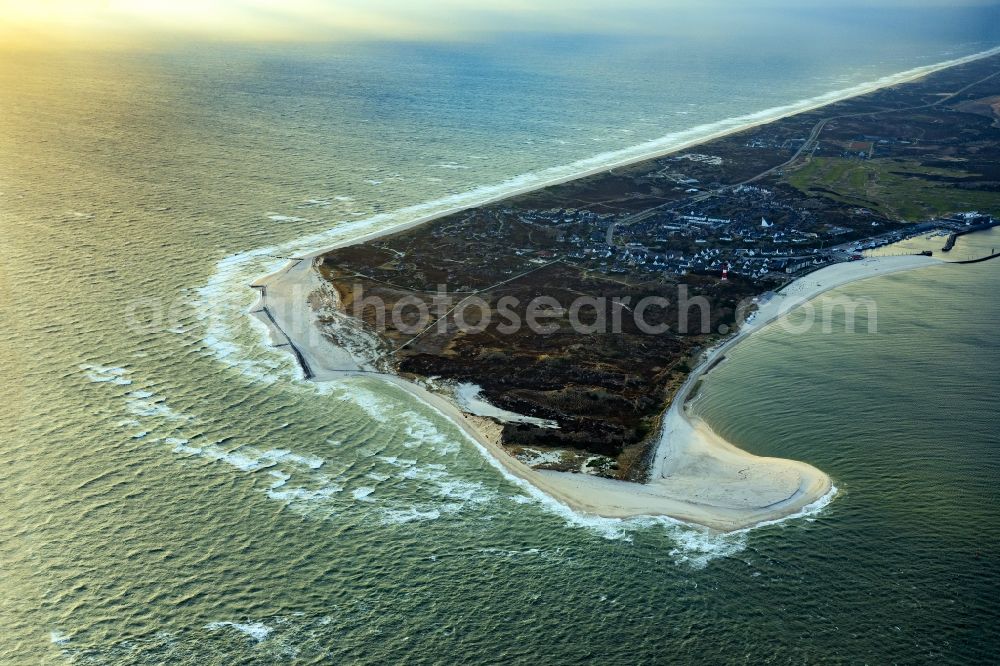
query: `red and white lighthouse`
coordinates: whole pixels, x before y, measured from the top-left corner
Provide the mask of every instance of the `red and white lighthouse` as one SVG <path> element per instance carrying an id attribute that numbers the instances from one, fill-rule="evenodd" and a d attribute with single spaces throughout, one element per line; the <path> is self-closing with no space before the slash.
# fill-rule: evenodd
<path id="1" fill-rule="evenodd" d="M 728 279 L 728 272 L 729 266 L 728 262 L 724 264 L 723 265 L 721 281 L 727 281 Z"/>

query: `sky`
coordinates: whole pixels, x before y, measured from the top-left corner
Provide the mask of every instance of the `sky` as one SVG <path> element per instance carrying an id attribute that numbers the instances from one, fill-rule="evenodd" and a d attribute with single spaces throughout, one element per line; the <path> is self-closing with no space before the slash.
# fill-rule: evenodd
<path id="1" fill-rule="evenodd" d="M 684 24 L 699 15 L 699 30 L 731 20 L 734 12 L 858 8 L 906 11 L 919 7 L 998 6 L 1000 0 L 616 0 L 360 0 L 0 0 L 0 45 L 41 48 L 63 44 L 116 45 L 182 39 L 200 39 L 242 41 L 310 41 L 340 39 L 468 39 L 486 33 L 503 31 L 648 33 L 669 30 L 671 23 Z"/>

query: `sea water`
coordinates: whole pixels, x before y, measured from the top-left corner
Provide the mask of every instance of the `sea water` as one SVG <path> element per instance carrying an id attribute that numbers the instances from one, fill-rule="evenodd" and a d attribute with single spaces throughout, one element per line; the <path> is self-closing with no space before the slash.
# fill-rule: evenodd
<path id="1" fill-rule="evenodd" d="M 2 375 L 0 466 L 0 661 L 7 663 L 223 663 L 537 660 L 866 661 L 997 658 L 998 531 L 996 404 L 998 263 L 945 267 L 858 283 L 846 291 L 878 300 L 878 335 L 761 333 L 709 376 L 697 408 L 723 436 L 756 453 L 803 459 L 830 473 L 841 492 L 827 507 L 779 524 L 723 536 L 663 519 L 620 521 L 581 517 L 505 476 L 476 446 L 433 410 L 390 385 L 362 377 L 312 385 L 251 317 L 252 281 L 295 252 L 640 153 L 888 76 L 994 47 L 981 26 L 930 35 L 856 23 L 833 27 L 804 17 L 798 29 L 761 21 L 751 43 L 639 37 L 501 36 L 478 42 L 194 47 L 129 52 L 8 54 L 0 63 L 0 291 Z M 809 32 L 830 47 L 809 49 Z"/>

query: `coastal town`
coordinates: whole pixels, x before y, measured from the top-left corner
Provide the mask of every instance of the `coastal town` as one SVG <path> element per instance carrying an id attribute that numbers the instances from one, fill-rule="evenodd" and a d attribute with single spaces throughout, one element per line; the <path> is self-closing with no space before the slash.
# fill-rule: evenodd
<path id="1" fill-rule="evenodd" d="M 418 227 L 332 251 L 323 257 L 319 273 L 337 293 L 338 307 L 379 340 L 379 353 L 368 361 L 371 368 L 445 386 L 474 385 L 488 404 L 528 419 L 502 422 L 502 444 L 521 460 L 542 455 L 547 469 L 587 472 L 626 480 L 644 480 L 662 414 L 702 353 L 752 317 L 761 294 L 773 293 L 801 275 L 832 264 L 861 260 L 867 252 L 917 236 L 940 238 L 940 248 L 921 253 L 946 256 L 962 233 L 994 226 L 1000 218 L 1000 57 L 990 57 L 950 68 L 912 82 L 875 91 L 708 141 L 683 151 L 608 170 L 432 220 Z M 464 298 L 478 297 L 492 310 L 503 297 L 525 303 L 542 295 L 563 304 L 580 297 L 617 299 L 626 304 L 677 292 L 700 297 L 708 304 L 699 326 L 689 327 L 683 297 L 649 310 L 651 323 L 670 332 L 653 335 L 627 323 L 621 331 L 581 333 L 562 321 L 543 336 L 526 330 L 504 335 L 480 312 L 471 318 L 484 326 L 470 332 L 444 317 L 437 326 L 414 330 L 413 312 L 390 323 L 363 304 L 374 297 L 388 309 L 430 303 L 443 288 Z M 337 344 L 337 326 L 327 332 Z"/>
<path id="2" fill-rule="evenodd" d="M 609 275 L 641 274 L 679 276 L 695 273 L 742 276 L 755 280 L 777 280 L 835 262 L 860 259 L 864 252 L 928 233 L 948 237 L 998 225 L 992 214 L 964 211 L 900 227 L 889 220 L 872 219 L 873 232 L 886 224 L 891 230 L 857 239 L 851 228 L 817 224 L 807 210 L 797 210 L 763 187 L 740 185 L 727 195 L 723 206 L 692 201 L 687 212 L 661 211 L 625 226 L 613 214 L 599 215 L 589 210 L 569 209 L 534 211 L 524 214 L 506 207 L 496 211 L 496 219 L 513 218 L 540 231 L 556 230 L 554 242 L 542 251 L 529 246 L 515 249 L 515 255 L 543 261 L 563 259 Z M 503 241 L 503 233 L 500 227 L 480 233 L 472 232 L 465 238 L 486 243 Z M 462 231 L 447 226 L 433 232 L 439 236 Z M 952 249 L 945 243 L 942 252 Z M 858 214 L 871 215 L 870 210 Z M 717 217 L 729 213 L 731 217 Z"/>

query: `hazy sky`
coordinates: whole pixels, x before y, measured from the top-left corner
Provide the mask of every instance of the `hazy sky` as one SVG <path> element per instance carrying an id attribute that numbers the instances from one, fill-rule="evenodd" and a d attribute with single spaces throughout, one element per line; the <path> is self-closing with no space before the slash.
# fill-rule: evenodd
<path id="1" fill-rule="evenodd" d="M 547 0 L 310 0 L 0 0 L 0 43 L 41 47 L 68 42 L 115 43 L 182 38 L 237 40 L 277 40 L 358 39 L 466 39 L 479 34 L 502 31 L 536 31 L 654 33 L 667 27 L 671 20 L 687 21 L 697 14 L 699 25 L 709 28 L 714 20 L 722 23 L 734 13 L 755 10 L 845 8 L 853 6 L 904 10 L 915 7 L 995 6 L 999 0 L 755 0 Z"/>

